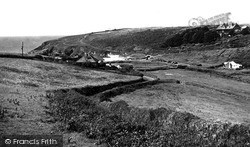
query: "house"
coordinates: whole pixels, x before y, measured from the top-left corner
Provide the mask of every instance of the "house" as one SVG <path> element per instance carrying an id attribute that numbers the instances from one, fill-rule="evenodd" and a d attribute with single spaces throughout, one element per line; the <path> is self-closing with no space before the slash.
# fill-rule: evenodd
<path id="1" fill-rule="evenodd" d="M 228 61 L 230 62 L 224 62 L 224 67 L 230 69 L 235 69 L 233 70 L 241 68 L 243 66 L 240 64 L 238 64 L 233 61 Z"/>
<path id="2" fill-rule="evenodd" d="M 221 38 L 223 36 L 233 36 L 231 35 L 236 34 L 240 32 L 241 31 L 241 27 L 236 23 L 223 23 L 222 25 L 218 26 L 219 27 L 215 30 L 220 34 Z"/>
<path id="3" fill-rule="evenodd" d="M 79 63 L 83 63 L 88 61 L 88 59 L 84 56 L 82 57 L 78 60 L 75 62 Z"/>
<path id="4" fill-rule="evenodd" d="M 56 56 L 55 55 L 54 60 L 58 62 L 62 60 L 62 57 L 58 56 Z"/>
<path id="5" fill-rule="evenodd" d="M 109 56 L 102 59 L 106 62 L 115 61 L 124 61 L 125 59 L 125 57 L 123 57 L 118 54 L 119 55 L 111 54 L 111 53 L 106 56 Z"/>
<path id="6" fill-rule="evenodd" d="M 88 54 L 86 54 L 83 56 L 78 60 L 75 62 L 79 63 L 92 62 L 92 63 L 96 62 L 96 60 L 92 58 L 93 57 Z"/>

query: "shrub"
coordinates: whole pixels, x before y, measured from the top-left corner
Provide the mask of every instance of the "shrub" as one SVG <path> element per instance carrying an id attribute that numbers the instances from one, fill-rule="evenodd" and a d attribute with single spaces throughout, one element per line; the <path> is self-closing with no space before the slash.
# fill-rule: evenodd
<path id="1" fill-rule="evenodd" d="M 179 46 L 183 44 L 194 43 L 203 43 L 204 41 L 204 34 L 209 31 L 209 29 L 206 25 L 205 27 L 199 27 L 185 30 L 184 32 L 177 34 L 174 35 L 168 38 L 163 45 L 163 47 L 175 47 Z"/>
<path id="2" fill-rule="evenodd" d="M 220 35 L 215 31 L 211 31 L 213 30 L 206 32 L 204 35 L 204 43 L 210 43 L 217 40 L 219 37 L 220 39 Z"/>
<path id="3" fill-rule="evenodd" d="M 1 106 L 0 107 L 0 120 L 4 118 L 6 114 L 7 111 Z"/>
<path id="4" fill-rule="evenodd" d="M 187 43 L 185 44 L 190 43 L 191 43 L 192 39 L 192 38 L 195 33 L 194 31 L 188 31 L 184 33 L 183 38 L 183 43 Z"/>
<path id="5" fill-rule="evenodd" d="M 120 65 L 121 69 L 119 69 L 123 72 L 129 72 L 134 70 L 134 68 L 132 64 L 122 64 Z"/>
<path id="6" fill-rule="evenodd" d="M 65 51 L 65 55 L 69 56 L 75 51 L 71 48 L 67 48 Z"/>
<path id="7" fill-rule="evenodd" d="M 204 37 L 204 32 L 203 31 L 199 31 L 193 34 L 191 42 L 194 43 L 203 43 Z"/>
<path id="8" fill-rule="evenodd" d="M 172 36 L 166 40 L 163 46 L 166 47 L 176 47 L 182 45 L 182 43 L 183 43 L 181 34 L 177 34 L 173 36 Z"/>
<path id="9" fill-rule="evenodd" d="M 243 29 L 240 33 L 240 34 L 245 35 L 246 35 L 250 34 L 250 31 L 249 27 L 247 27 Z"/>
<path id="10" fill-rule="evenodd" d="M 97 139 L 101 143 L 105 143 L 109 146 L 149 146 L 153 147 L 164 146 L 249 146 L 250 134 L 250 128 L 242 125 L 232 125 L 220 123 L 215 123 L 207 122 L 189 113 L 177 112 L 164 108 L 160 108 L 152 110 L 131 107 L 124 101 L 120 101 L 109 104 L 105 109 L 96 103 L 91 99 L 84 97 L 80 97 L 69 91 L 62 92 L 58 93 L 55 93 L 55 97 L 49 97 L 52 103 L 51 108 L 55 110 L 56 114 L 60 117 L 66 118 L 69 121 L 63 121 L 70 127 L 67 127 L 68 131 L 84 132 L 88 138 Z M 61 95 L 63 92 L 66 96 Z M 65 115 L 66 111 L 69 115 Z"/>

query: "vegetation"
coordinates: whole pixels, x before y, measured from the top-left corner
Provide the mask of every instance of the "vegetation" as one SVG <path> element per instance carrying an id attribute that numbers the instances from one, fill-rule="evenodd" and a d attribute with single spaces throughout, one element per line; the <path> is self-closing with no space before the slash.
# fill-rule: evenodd
<path id="1" fill-rule="evenodd" d="M 246 35 L 250 34 L 250 28 L 249 27 L 245 27 L 247 28 L 244 28 L 241 32 L 242 35 Z"/>
<path id="2" fill-rule="evenodd" d="M 182 34 L 177 34 L 175 35 L 174 35 L 167 39 L 164 44 L 163 47 L 174 47 L 179 46 L 183 44 L 183 39 L 181 35 Z"/>
<path id="3" fill-rule="evenodd" d="M 201 51 L 216 50 L 232 48 L 239 48 L 248 46 L 250 44 L 248 32 L 250 30 L 246 29 L 242 30 L 241 34 L 245 35 L 239 35 L 228 37 L 222 37 L 215 31 L 216 27 L 214 26 L 201 26 L 203 27 L 189 28 L 180 27 L 172 28 L 161 28 L 129 29 L 123 29 L 101 32 L 65 37 L 45 42 L 40 46 L 32 51 L 32 53 L 40 54 L 44 54 L 54 56 L 59 55 L 65 59 L 72 56 L 80 56 L 84 53 L 95 52 L 98 56 L 110 51 L 116 54 L 122 53 L 128 55 L 141 53 L 142 54 L 149 54 L 153 55 L 157 54 L 174 53 L 179 53 L 189 51 Z M 223 62 L 226 56 L 231 59 L 233 57 L 241 59 L 240 58 L 235 56 L 239 54 L 232 55 L 226 55 L 222 57 L 218 53 L 218 61 Z M 208 60 L 214 57 L 208 55 L 207 61 Z M 243 64 L 243 63 L 242 59 L 239 63 Z M 245 61 L 243 65 L 247 65 Z"/>
<path id="4" fill-rule="evenodd" d="M 0 104 L 0 121 L 1 121 L 5 118 L 7 111 L 8 110 L 4 109 Z"/>
<path id="5" fill-rule="evenodd" d="M 206 25 L 205 27 L 200 27 L 189 29 L 186 30 L 181 33 L 176 34 L 168 38 L 163 45 L 163 47 L 175 47 L 179 46 L 183 44 L 194 43 L 210 43 L 216 40 L 220 37 L 218 33 L 216 31 L 210 30 L 209 29 Z"/>
<path id="6" fill-rule="evenodd" d="M 146 29 L 142 31 L 128 33 L 128 34 L 121 35 L 117 36 L 115 35 L 108 38 L 105 37 L 98 39 L 92 41 L 91 44 L 92 45 L 100 47 L 108 47 L 117 48 L 118 50 L 123 49 L 120 47 L 134 48 L 136 44 L 136 46 L 140 46 L 144 47 L 146 46 L 149 48 L 159 48 L 164 41 L 166 37 L 175 33 L 180 29 L 178 28 L 164 28 L 160 29 Z"/>
<path id="7" fill-rule="evenodd" d="M 250 131 L 249 127 L 242 125 L 234 125 L 228 124 L 207 122 L 189 113 L 176 112 L 165 108 L 151 109 L 142 109 L 129 106 L 125 101 L 121 101 L 110 103 L 105 102 L 100 104 L 95 103 L 92 98 L 77 94 L 72 91 L 67 92 L 62 94 L 57 92 L 52 95 L 47 96 L 50 102 L 50 110 L 55 118 L 63 122 L 61 129 L 72 131 L 82 132 L 89 138 L 99 140 L 98 144 L 105 143 L 109 146 L 164 146 L 246 146 L 250 144 Z"/>
<path id="8" fill-rule="evenodd" d="M 209 31 L 205 33 L 204 34 L 204 42 L 209 43 L 213 42 L 220 38 L 220 36 L 216 31 L 210 30 L 212 31 Z"/>

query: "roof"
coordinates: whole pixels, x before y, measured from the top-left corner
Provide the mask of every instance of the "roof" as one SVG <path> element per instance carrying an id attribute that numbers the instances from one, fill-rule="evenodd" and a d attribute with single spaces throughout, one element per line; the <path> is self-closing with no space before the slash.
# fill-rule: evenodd
<path id="1" fill-rule="evenodd" d="M 241 27 L 242 31 L 244 29 L 250 29 L 248 28 L 250 27 L 245 25 Z"/>
<path id="2" fill-rule="evenodd" d="M 240 26 L 236 23 L 225 23 L 221 25 L 216 29 L 219 30 L 231 30 L 236 28 L 240 28 Z"/>
<path id="3" fill-rule="evenodd" d="M 104 60 L 100 55 L 96 54 L 94 55 L 90 55 L 91 57 L 97 59 L 95 60 L 103 61 Z"/>
<path id="4" fill-rule="evenodd" d="M 103 58 L 105 62 L 106 61 L 118 61 L 125 60 L 125 57 L 123 57 L 119 55 L 117 55 L 109 54 L 108 57 Z"/>
<path id="5" fill-rule="evenodd" d="M 88 56 L 85 56 L 81 57 L 79 60 L 75 61 L 79 63 L 80 62 L 95 62 L 95 61 L 92 57 Z"/>
<path id="6" fill-rule="evenodd" d="M 229 62 L 224 62 L 224 64 L 232 63 L 236 63 L 233 61 L 227 61 Z"/>
<path id="7" fill-rule="evenodd" d="M 227 61 L 229 62 L 224 62 L 224 64 L 230 64 L 228 63 L 235 64 L 242 65 L 240 64 L 239 64 L 233 61 Z"/>
<path id="8" fill-rule="evenodd" d="M 87 60 L 85 56 L 82 57 L 78 60 L 75 62 L 87 62 Z"/>

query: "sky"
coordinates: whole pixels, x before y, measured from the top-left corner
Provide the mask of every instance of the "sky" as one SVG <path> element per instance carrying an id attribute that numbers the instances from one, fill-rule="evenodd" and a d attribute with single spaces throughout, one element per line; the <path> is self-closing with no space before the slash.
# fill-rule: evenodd
<path id="1" fill-rule="evenodd" d="M 123 28 L 157 27 L 187 26 L 189 20 L 200 16 L 206 19 L 207 18 L 223 13 L 231 12 L 230 20 L 239 23 L 250 23 L 250 17 L 249 0 L 238 0 L 234 1 L 226 0 L 0 0 L 0 36 L 44 36 L 73 35 L 108 30 Z"/>

